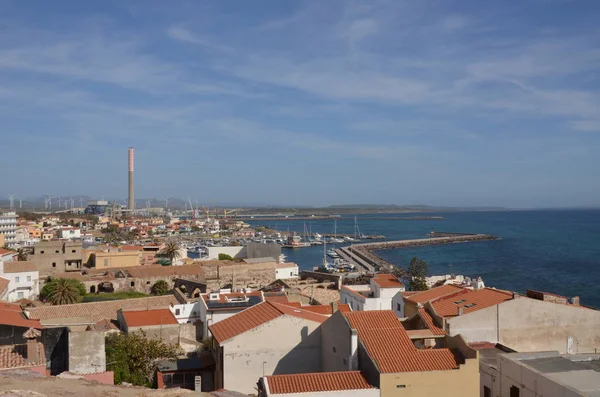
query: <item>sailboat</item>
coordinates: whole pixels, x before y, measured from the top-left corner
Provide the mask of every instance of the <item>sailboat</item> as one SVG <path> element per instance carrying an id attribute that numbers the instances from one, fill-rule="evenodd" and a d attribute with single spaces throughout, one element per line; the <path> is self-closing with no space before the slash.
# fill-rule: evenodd
<path id="1" fill-rule="evenodd" d="M 337 243 L 342 243 L 345 241 L 342 239 L 338 239 L 337 236 L 337 220 L 338 219 L 334 220 L 334 236 L 331 240 L 330 238 L 330 243 L 334 244 Z"/>

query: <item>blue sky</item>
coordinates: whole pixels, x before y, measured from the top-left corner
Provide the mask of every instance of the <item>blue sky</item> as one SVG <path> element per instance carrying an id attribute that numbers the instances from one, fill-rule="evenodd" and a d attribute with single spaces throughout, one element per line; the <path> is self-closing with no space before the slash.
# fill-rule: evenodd
<path id="1" fill-rule="evenodd" d="M 0 0 L 0 195 L 23 197 L 51 194 L 126 197 L 127 146 L 136 148 L 136 193 L 139 198 L 189 197 L 205 202 L 317 205 L 358 203 L 530 207 L 600 205 L 600 26 L 600 2 L 594 0 L 466 1 L 333 1 L 6 1 Z"/>

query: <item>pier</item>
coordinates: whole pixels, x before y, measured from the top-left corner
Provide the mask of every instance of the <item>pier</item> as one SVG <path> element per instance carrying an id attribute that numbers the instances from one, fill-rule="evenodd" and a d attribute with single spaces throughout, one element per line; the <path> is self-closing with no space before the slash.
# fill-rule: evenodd
<path id="1" fill-rule="evenodd" d="M 393 249 L 410 248 L 426 246 L 473 242 L 495 240 L 499 238 L 491 235 L 481 234 L 441 233 L 446 236 L 421 239 L 377 242 L 371 243 L 355 244 L 350 247 L 342 247 L 336 251 L 340 256 L 354 264 L 357 268 L 361 268 L 366 272 L 372 272 L 384 269 L 391 270 L 396 266 L 387 261 L 373 252 L 378 250 Z"/>

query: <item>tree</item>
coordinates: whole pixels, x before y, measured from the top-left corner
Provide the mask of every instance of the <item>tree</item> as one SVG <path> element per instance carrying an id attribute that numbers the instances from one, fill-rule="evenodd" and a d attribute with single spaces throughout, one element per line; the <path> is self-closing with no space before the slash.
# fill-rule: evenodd
<path id="1" fill-rule="evenodd" d="M 233 259 L 230 255 L 223 253 L 219 253 L 218 258 L 220 260 L 227 260 L 232 261 Z"/>
<path id="2" fill-rule="evenodd" d="M 76 303 L 81 302 L 86 293 L 85 286 L 80 282 L 73 279 L 58 278 L 52 279 L 45 283 L 40 293 L 40 298 L 54 305 L 59 305 Z"/>
<path id="3" fill-rule="evenodd" d="M 166 281 L 162 280 L 158 280 L 151 288 L 151 293 L 154 295 L 166 295 L 169 291 L 169 287 Z"/>
<path id="4" fill-rule="evenodd" d="M 425 279 L 428 273 L 428 266 L 426 262 L 416 257 L 413 257 L 408 267 L 407 272 L 410 278 L 409 289 L 412 291 L 423 291 L 428 289 Z"/>
<path id="5" fill-rule="evenodd" d="M 120 384 L 123 382 L 128 382 L 140 386 L 152 387 L 157 361 L 163 359 L 176 359 L 178 355 L 182 353 L 177 345 L 164 343 L 161 339 L 148 339 L 144 330 L 132 333 L 127 334 L 121 333 L 112 333 L 106 339 L 106 359 L 110 368 L 114 373 L 115 384 Z"/>
<path id="6" fill-rule="evenodd" d="M 17 261 L 27 261 L 28 256 L 26 252 L 25 252 L 23 248 L 19 248 L 17 251 Z"/>
<path id="7" fill-rule="evenodd" d="M 178 244 L 174 242 L 170 241 L 171 242 L 167 242 L 161 253 L 165 256 L 170 260 L 171 264 L 182 255 L 181 254 Z"/>
<path id="8" fill-rule="evenodd" d="M 194 233 L 199 233 L 201 231 L 200 227 L 194 225 L 194 226 L 191 227 L 191 231 Z"/>

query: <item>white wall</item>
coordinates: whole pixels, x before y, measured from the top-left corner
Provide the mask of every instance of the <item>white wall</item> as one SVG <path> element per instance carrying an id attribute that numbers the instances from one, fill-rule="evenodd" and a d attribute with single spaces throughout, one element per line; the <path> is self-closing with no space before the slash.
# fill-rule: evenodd
<path id="1" fill-rule="evenodd" d="M 347 390 L 337 391 L 315 392 L 299 393 L 277 394 L 269 393 L 267 397 L 337 397 L 335 396 L 344 397 L 350 396 L 357 397 L 380 397 L 380 389 L 362 389 L 360 390 Z"/>
<path id="2" fill-rule="evenodd" d="M 392 309 L 399 318 L 405 318 L 405 306 L 404 299 L 402 293 L 403 292 L 398 292 L 392 299 L 391 305 Z"/>
<path id="3" fill-rule="evenodd" d="M 0 275 L 0 277 L 4 278 L 10 281 L 8 288 L 7 300 L 12 302 L 21 299 L 36 299 L 39 294 L 39 271 L 33 272 L 5 273 Z M 21 292 L 23 296 L 19 296 Z"/>
<path id="4" fill-rule="evenodd" d="M 179 324 L 190 322 L 193 323 L 201 319 L 200 305 L 201 306 L 199 302 L 193 302 L 195 303 L 180 304 L 174 305 L 169 308 L 176 318 Z M 176 313 L 179 309 L 179 314 Z"/>
<path id="5" fill-rule="evenodd" d="M 349 304 L 353 311 L 363 311 L 365 305 L 366 297 L 358 296 L 352 292 L 349 291 L 344 288 L 340 289 L 340 302 L 343 304 Z"/>
<path id="6" fill-rule="evenodd" d="M 208 255 L 206 259 L 210 260 L 214 259 L 218 259 L 219 254 L 221 253 L 229 255 L 235 259 L 243 259 L 247 257 L 247 251 L 246 247 L 242 246 L 232 246 L 228 247 L 208 247 Z"/>
<path id="7" fill-rule="evenodd" d="M 299 274 L 299 270 L 297 264 L 296 266 L 287 268 L 276 268 L 276 274 L 275 278 L 284 280 L 287 279 L 291 279 L 298 278 Z"/>
<path id="8" fill-rule="evenodd" d="M 290 316 L 283 315 L 256 328 L 235 337 L 223 343 L 223 388 L 249 394 L 255 393 L 256 382 L 264 375 L 317 372 L 321 372 L 321 337 L 319 327 L 319 323 Z"/>

